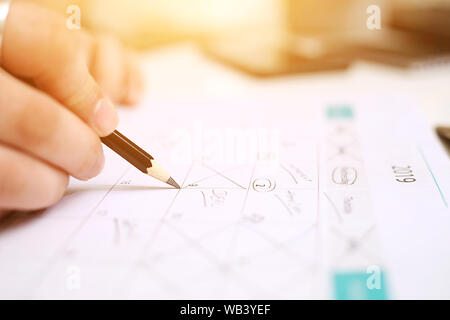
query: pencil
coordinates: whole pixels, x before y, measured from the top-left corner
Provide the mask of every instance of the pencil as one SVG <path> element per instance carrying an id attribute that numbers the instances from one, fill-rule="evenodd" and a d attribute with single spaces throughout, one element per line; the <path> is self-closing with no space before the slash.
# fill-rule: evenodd
<path id="1" fill-rule="evenodd" d="M 450 142 L 450 127 L 446 127 L 440 126 L 435 129 L 440 137 L 448 142 Z"/>
<path id="2" fill-rule="evenodd" d="M 108 136 L 101 138 L 101 141 L 112 150 L 142 172 L 179 189 L 181 188 L 170 175 L 155 161 L 153 157 L 130 140 L 118 131 L 116 130 Z"/>

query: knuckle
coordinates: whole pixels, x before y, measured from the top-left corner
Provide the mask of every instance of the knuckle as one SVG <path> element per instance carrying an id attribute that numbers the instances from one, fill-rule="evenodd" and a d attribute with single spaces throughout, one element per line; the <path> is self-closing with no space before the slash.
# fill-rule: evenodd
<path id="1" fill-rule="evenodd" d="M 28 210 L 41 209 L 55 204 L 63 197 L 69 181 L 68 175 L 60 170 L 52 168 L 19 154 L 6 152 L 2 153 L 0 157 L 0 207 L 8 209 L 24 209 Z M 36 179 L 40 180 L 37 183 Z"/>
<path id="2" fill-rule="evenodd" d="M 121 42 L 114 36 L 110 34 L 101 34 L 97 36 L 97 41 L 99 46 L 104 46 L 108 48 L 108 49 L 113 48 L 120 48 L 121 46 Z"/>
<path id="3" fill-rule="evenodd" d="M 49 35 L 49 39 L 51 39 L 51 44 L 48 48 L 49 51 L 48 54 L 55 58 L 55 61 L 61 63 L 67 62 L 67 59 L 71 59 L 80 53 L 79 39 L 78 32 L 74 30 L 69 31 L 66 27 L 65 20 L 58 16 L 54 16 L 53 19 L 49 19 L 48 24 L 51 26 Z"/>
<path id="4" fill-rule="evenodd" d="M 27 145 L 40 145 L 47 142 L 51 137 L 55 135 L 59 124 L 60 116 L 59 112 L 56 112 L 55 108 L 51 108 L 43 101 L 26 101 L 19 109 L 17 114 L 15 126 L 20 143 Z"/>
<path id="5" fill-rule="evenodd" d="M 5 157 L 1 156 L 0 159 L 0 203 L 5 202 L 9 202 L 10 200 L 15 198 L 22 193 L 25 188 L 25 183 L 24 179 L 20 179 L 21 174 L 22 170 L 21 164 L 17 161 L 12 161 L 9 157 Z"/>
<path id="6" fill-rule="evenodd" d="M 69 176 L 62 172 L 58 172 L 52 182 L 47 185 L 47 191 L 45 199 L 39 205 L 42 207 L 48 207 L 53 205 L 57 203 L 64 195 L 69 182 Z"/>
<path id="7" fill-rule="evenodd" d="M 67 86 L 67 94 L 62 98 L 65 102 L 71 109 L 85 120 L 89 121 L 92 114 L 97 103 L 102 97 L 103 95 L 100 88 L 96 82 L 92 77 L 87 70 L 85 72 L 81 72 L 77 75 L 77 79 L 73 78 L 73 82 Z M 79 70 L 87 68 L 83 67 Z"/>

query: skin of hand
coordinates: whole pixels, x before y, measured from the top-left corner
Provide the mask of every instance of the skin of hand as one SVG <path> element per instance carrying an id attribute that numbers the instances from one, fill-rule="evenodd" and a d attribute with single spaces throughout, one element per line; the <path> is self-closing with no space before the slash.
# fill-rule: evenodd
<path id="1" fill-rule="evenodd" d="M 94 37 L 82 31 L 66 29 L 66 18 L 52 11 L 28 2 L 13 1 L 4 29 L 0 73 L 0 211 L 41 209 L 55 204 L 63 195 L 67 186 L 69 176 L 84 180 L 94 177 L 102 170 L 104 163 L 103 151 L 99 137 L 109 135 L 118 125 L 117 111 L 112 103 L 132 104 L 138 102 L 142 88 L 142 82 L 137 62 L 133 56 L 122 48 L 119 42 L 110 37 Z"/>

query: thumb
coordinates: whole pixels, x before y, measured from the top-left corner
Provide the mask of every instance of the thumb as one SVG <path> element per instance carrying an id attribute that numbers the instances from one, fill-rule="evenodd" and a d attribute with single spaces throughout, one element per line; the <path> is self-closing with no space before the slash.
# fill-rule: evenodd
<path id="1" fill-rule="evenodd" d="M 89 42 L 80 31 L 66 29 L 66 19 L 56 13 L 30 3 L 18 2 L 13 2 L 5 25 L 2 52 L 2 66 L 8 71 L 14 75 L 32 80 L 38 88 L 44 91 L 59 101 L 88 124 L 101 136 L 109 135 L 116 127 L 118 122 L 117 110 L 105 95 L 89 72 L 87 49 Z"/>

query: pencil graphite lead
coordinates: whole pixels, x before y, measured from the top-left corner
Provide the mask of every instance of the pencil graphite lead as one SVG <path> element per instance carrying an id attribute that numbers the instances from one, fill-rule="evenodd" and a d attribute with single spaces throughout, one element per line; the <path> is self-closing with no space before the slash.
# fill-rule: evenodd
<path id="1" fill-rule="evenodd" d="M 180 187 L 171 176 L 167 182 L 167 184 L 168 184 L 178 189 L 180 189 Z"/>

